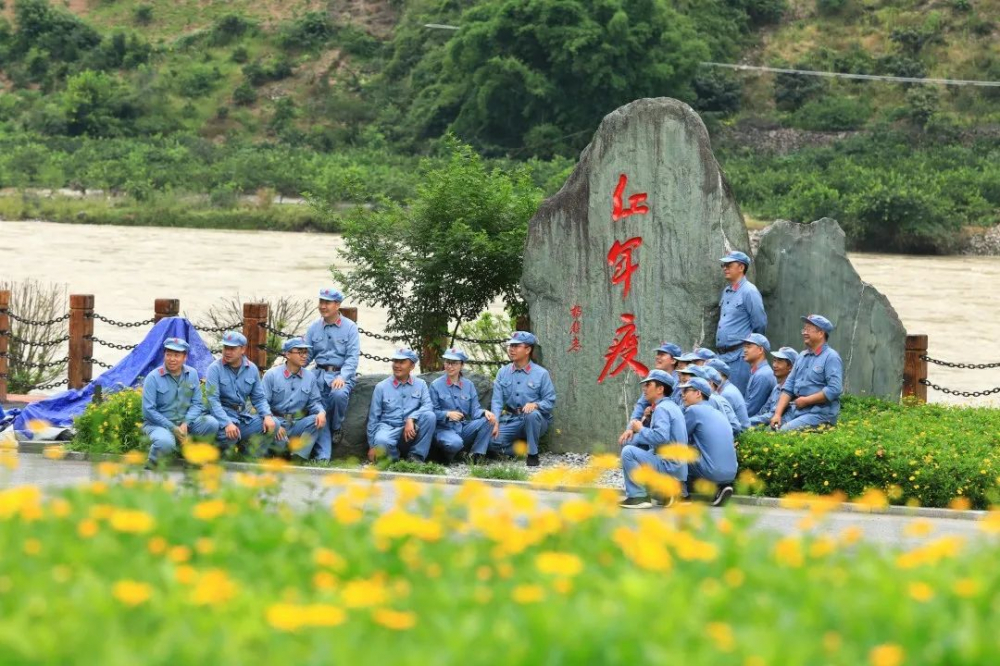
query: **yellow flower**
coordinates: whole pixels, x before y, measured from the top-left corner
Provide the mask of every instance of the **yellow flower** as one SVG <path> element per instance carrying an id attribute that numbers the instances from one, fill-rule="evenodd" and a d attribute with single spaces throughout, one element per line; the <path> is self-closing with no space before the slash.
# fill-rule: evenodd
<path id="1" fill-rule="evenodd" d="M 202 465 L 218 461 L 220 456 L 219 451 L 214 445 L 202 443 L 190 443 L 183 446 L 182 451 L 183 456 L 187 462 L 196 465 Z"/>
<path id="2" fill-rule="evenodd" d="M 30 508 L 36 508 L 40 505 L 42 498 L 41 490 L 36 486 L 27 485 L 25 486 L 19 486 L 6 490 L 0 490 L 0 519 L 7 519 Z"/>
<path id="3" fill-rule="evenodd" d="M 0 450 L 0 467 L 4 467 L 11 471 L 16 470 L 19 464 L 17 451 L 4 450 Z"/>
<path id="4" fill-rule="evenodd" d="M 443 537 L 443 528 L 439 522 L 431 518 L 426 518 L 397 509 L 393 509 L 377 517 L 371 528 L 373 536 L 377 539 L 389 539 L 413 536 L 425 541 L 437 541 Z"/>
<path id="5" fill-rule="evenodd" d="M 970 578 L 963 578 L 956 581 L 953 586 L 953 590 L 956 595 L 960 597 L 967 598 L 975 596 L 979 590 L 979 584 L 974 580 Z"/>
<path id="6" fill-rule="evenodd" d="M 78 535 L 83 538 L 92 538 L 98 531 L 98 526 L 97 522 L 91 519 L 85 519 L 78 524 L 77 529 Z"/>
<path id="7" fill-rule="evenodd" d="M 198 576 L 197 571 L 192 567 L 188 565 L 180 565 L 175 569 L 174 574 L 176 581 L 183 585 L 191 585 L 197 580 Z"/>
<path id="8" fill-rule="evenodd" d="M 346 621 L 346 612 L 339 607 L 328 604 L 311 604 L 305 607 L 305 620 L 308 625 L 314 627 L 332 627 L 337 626 Z"/>
<path id="9" fill-rule="evenodd" d="M 52 425 L 50 423 L 42 419 L 33 419 L 28 421 L 26 425 L 29 431 L 35 434 L 39 434 L 48 428 Z"/>
<path id="10" fill-rule="evenodd" d="M 151 597 L 152 591 L 151 586 L 145 583 L 128 580 L 122 580 L 115 583 L 112 590 L 114 597 L 121 602 L 129 606 L 136 606 L 145 602 Z"/>
<path id="11" fill-rule="evenodd" d="M 855 500 L 856 504 L 866 507 L 870 510 L 880 510 L 885 509 L 888 505 L 888 499 L 885 493 L 878 489 L 872 488 L 866 491 L 863 495 Z"/>
<path id="12" fill-rule="evenodd" d="M 389 595 L 381 579 L 373 578 L 371 579 L 359 579 L 348 581 L 342 589 L 341 596 L 345 606 L 349 608 L 359 608 L 385 605 L 389 600 Z"/>
<path id="13" fill-rule="evenodd" d="M 346 494 L 341 494 L 331 503 L 331 510 L 338 523 L 345 525 L 350 525 L 358 522 L 363 518 L 363 513 L 361 509 L 357 507 L 353 499 Z"/>
<path id="14" fill-rule="evenodd" d="M 25 554 L 32 556 L 36 555 L 41 551 L 42 545 L 38 539 L 30 538 L 25 541 L 23 548 Z"/>
<path id="15" fill-rule="evenodd" d="M 774 551 L 775 560 L 779 563 L 794 568 L 802 567 L 803 562 L 803 557 L 800 538 L 795 537 L 785 537 L 776 543 Z"/>
<path id="16" fill-rule="evenodd" d="M 716 646 L 720 651 L 729 652 L 733 650 L 735 646 L 735 641 L 732 629 L 728 624 L 720 622 L 712 622 L 707 624 L 706 631 L 709 636 L 714 642 Z"/>
<path id="17" fill-rule="evenodd" d="M 191 551 L 188 547 L 181 545 L 169 548 L 168 557 L 173 563 L 180 563 L 188 561 L 191 555 Z"/>
<path id="18" fill-rule="evenodd" d="M 61 460 L 66 456 L 67 452 L 63 445 L 51 445 L 45 447 L 43 450 L 43 455 L 46 459 L 55 460 Z"/>
<path id="19" fill-rule="evenodd" d="M 141 534 L 151 531 L 155 525 L 155 521 L 153 517 L 147 513 L 139 510 L 115 510 L 110 517 L 110 524 L 113 529 L 120 532 Z"/>
<path id="20" fill-rule="evenodd" d="M 337 578 L 332 574 L 326 571 L 320 571 L 313 575 L 313 583 L 316 588 L 322 590 L 331 590 L 335 588 L 337 584 Z"/>
<path id="21" fill-rule="evenodd" d="M 346 560 L 336 552 L 325 548 L 318 548 L 314 551 L 313 558 L 315 563 L 319 566 L 326 567 L 338 571 L 343 571 L 346 567 Z"/>
<path id="22" fill-rule="evenodd" d="M 205 537 L 197 539 L 195 543 L 195 549 L 199 554 L 204 555 L 211 554 L 215 549 L 215 545 L 212 539 Z"/>
<path id="23" fill-rule="evenodd" d="M 899 666 L 903 663 L 904 655 L 903 649 L 899 646 L 894 644 L 885 644 L 874 647 L 869 654 L 869 663 L 873 666 Z"/>
<path id="24" fill-rule="evenodd" d="M 424 489 L 423 485 L 415 481 L 401 477 L 394 480 L 392 483 L 396 493 L 396 501 L 397 505 L 404 505 L 421 496 Z"/>
<path id="25" fill-rule="evenodd" d="M 656 451 L 657 455 L 663 458 L 680 462 L 696 462 L 700 457 L 697 449 L 686 444 L 673 443 L 659 447 Z"/>
<path id="26" fill-rule="evenodd" d="M 740 587 L 745 580 L 745 575 L 740 569 L 734 568 L 729 568 L 723 575 L 723 579 L 727 585 L 733 588 Z"/>
<path id="27" fill-rule="evenodd" d="M 200 502 L 193 507 L 193 515 L 196 519 L 206 521 L 213 520 L 224 514 L 228 509 L 226 502 L 220 499 L 208 500 Z"/>
<path id="28" fill-rule="evenodd" d="M 49 501 L 49 507 L 54 517 L 61 518 L 67 517 L 71 513 L 72 508 L 69 502 L 62 498 L 55 498 Z"/>
<path id="29" fill-rule="evenodd" d="M 290 467 L 290 463 L 286 460 L 282 458 L 270 458 L 263 460 L 260 464 L 264 470 L 271 472 L 279 473 L 287 471 Z"/>
<path id="30" fill-rule="evenodd" d="M 521 457 L 526 456 L 528 449 L 528 445 L 526 441 L 522 440 L 518 440 L 513 443 L 513 452 L 516 456 Z"/>
<path id="31" fill-rule="evenodd" d="M 303 607 L 295 604 L 280 603 L 271 605 L 266 612 L 266 618 L 268 623 L 275 628 L 284 631 L 296 631 L 304 625 L 306 617 L 305 611 Z"/>
<path id="32" fill-rule="evenodd" d="M 363 479 L 368 481 L 373 482 L 378 479 L 379 475 L 378 469 L 373 466 L 368 466 L 363 469 L 360 474 Z"/>
<path id="33" fill-rule="evenodd" d="M 406 611 L 399 611 L 383 608 L 379 608 L 372 611 L 372 619 L 377 623 L 387 628 L 395 630 L 407 630 L 413 628 L 416 624 L 417 618 L 414 612 Z"/>
<path id="34" fill-rule="evenodd" d="M 162 554 L 166 551 L 168 544 L 166 540 L 163 537 L 157 536 L 151 538 L 147 543 L 147 548 L 151 554 L 156 555 Z"/>
<path id="35" fill-rule="evenodd" d="M 122 465 L 114 462 L 109 462 L 105 461 L 98 464 L 97 467 L 97 472 L 98 476 L 107 477 L 112 477 L 120 474 L 123 470 Z"/>
<path id="36" fill-rule="evenodd" d="M 933 598 L 934 594 L 933 588 L 929 585 L 923 582 L 911 582 L 909 585 L 909 595 L 915 600 L 919 602 L 926 602 Z"/>
<path id="37" fill-rule="evenodd" d="M 146 460 L 146 455 L 137 450 L 130 450 L 124 454 L 123 459 L 124 463 L 131 466 L 136 466 L 143 465 Z"/>
<path id="38" fill-rule="evenodd" d="M 538 603 L 542 601 L 544 597 L 544 591 L 541 586 L 532 584 L 523 584 L 515 587 L 512 593 L 512 597 L 514 601 L 520 604 Z"/>
<path id="39" fill-rule="evenodd" d="M 620 463 L 619 458 L 616 454 L 602 454 L 594 455 L 590 460 L 590 465 L 595 468 L 603 471 L 619 469 Z"/>
<path id="40" fill-rule="evenodd" d="M 929 520 L 921 519 L 908 524 L 904 530 L 905 536 L 914 537 L 924 537 L 930 534 L 934 530 L 933 525 Z"/>
<path id="41" fill-rule="evenodd" d="M 568 523 L 575 524 L 588 520 L 596 514 L 595 506 L 590 502 L 577 498 L 573 498 L 562 503 L 559 508 L 560 517 Z"/>
<path id="42" fill-rule="evenodd" d="M 535 565 L 541 573 L 553 575 L 566 576 L 576 576 L 582 571 L 584 566 L 581 558 L 573 553 L 567 553 L 551 551 L 546 551 L 537 555 L 535 559 Z"/>
<path id="43" fill-rule="evenodd" d="M 191 594 L 191 601 L 197 605 L 218 605 L 230 601 L 237 593 L 237 586 L 228 576 L 225 571 L 218 569 L 211 569 L 199 576 L 197 583 Z"/>

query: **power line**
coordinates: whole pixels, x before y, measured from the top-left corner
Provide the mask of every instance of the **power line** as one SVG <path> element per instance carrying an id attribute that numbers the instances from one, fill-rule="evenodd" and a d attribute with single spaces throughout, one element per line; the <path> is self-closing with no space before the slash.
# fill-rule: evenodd
<path id="1" fill-rule="evenodd" d="M 460 26 L 456 26 L 443 24 L 429 23 L 422 26 L 426 28 L 437 29 L 450 30 L 454 31 L 460 29 Z"/>
<path id="2" fill-rule="evenodd" d="M 949 85 L 963 86 L 1000 87 L 1000 81 L 967 80 L 876 75 L 820 71 L 735 64 L 704 61 L 698 64 L 705 66 L 725 68 L 741 71 L 755 71 L 835 78 L 842 78 L 862 80 L 875 80 L 905 83 Z"/>

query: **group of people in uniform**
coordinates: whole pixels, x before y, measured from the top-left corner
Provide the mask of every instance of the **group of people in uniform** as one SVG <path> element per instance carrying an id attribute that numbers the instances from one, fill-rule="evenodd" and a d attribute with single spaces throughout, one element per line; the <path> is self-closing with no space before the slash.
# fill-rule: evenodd
<path id="1" fill-rule="evenodd" d="M 730 497 L 737 470 L 734 438 L 751 426 L 790 430 L 836 424 L 843 381 L 842 359 L 827 343 L 834 323 L 819 314 L 803 316 L 802 336 L 806 349 L 800 353 L 787 346 L 773 352 L 765 333 L 767 318 L 759 291 L 745 276 L 752 260 L 743 252 L 731 252 L 720 260 L 727 284 L 720 297 L 720 318 L 715 351 L 699 347 L 685 354 L 679 345 L 666 341 L 655 350 L 655 368 L 641 381 L 643 392 L 619 441 L 626 493 L 622 507 L 641 508 L 673 503 L 674 497 L 653 498 L 635 478 L 637 469 L 645 466 L 677 478 L 686 497 L 699 478 L 717 485 L 713 503 L 722 504 Z M 244 354 L 248 340 L 236 330 L 222 335 L 223 355 L 208 367 L 203 401 L 197 372 L 185 364 L 189 343 L 177 337 L 164 342 L 164 363 L 145 378 L 143 394 L 144 431 L 151 441 L 148 464 L 153 465 L 189 437 L 213 438 L 222 449 L 240 445 L 253 455 L 275 453 L 327 461 L 342 438 L 347 405 L 356 381 L 360 347 L 357 325 L 339 312 L 343 294 L 334 288 L 319 291 L 319 317 L 302 336 L 289 339 L 281 347 L 286 361 L 263 374 Z M 539 466 L 538 446 L 551 424 L 557 395 L 548 372 L 531 358 L 538 339 L 528 331 L 516 331 L 506 343 L 510 363 L 502 367 L 495 378 L 490 409 L 481 406 L 475 385 L 462 372 L 468 357 L 461 349 L 448 349 L 443 355 L 445 373 L 430 384 L 412 374 L 419 359 L 413 349 L 398 349 L 391 357 L 392 375 L 375 386 L 367 422 L 368 457 L 425 461 L 433 456 L 448 463 L 464 455 L 476 464 L 489 456 L 513 456 L 515 442 L 526 441 L 526 465 Z M 695 448 L 698 460 L 689 463 L 661 456 L 657 451 L 677 442 Z"/>

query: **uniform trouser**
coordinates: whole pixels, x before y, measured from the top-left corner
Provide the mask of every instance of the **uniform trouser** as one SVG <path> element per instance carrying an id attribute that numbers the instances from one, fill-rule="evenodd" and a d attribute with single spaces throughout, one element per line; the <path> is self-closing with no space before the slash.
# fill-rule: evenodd
<path id="1" fill-rule="evenodd" d="M 284 452 L 290 444 L 295 445 L 292 449 L 292 453 L 304 459 L 309 459 L 311 453 L 320 437 L 319 430 L 316 426 L 316 415 L 310 414 L 297 419 L 288 418 L 276 419 L 276 426 L 273 447 L 276 452 Z M 277 429 L 284 426 L 286 433 L 286 440 L 277 439 Z"/>
<path id="2" fill-rule="evenodd" d="M 783 420 L 780 431 L 786 431 L 815 428 L 821 425 L 827 425 L 831 426 L 836 425 L 837 416 L 833 415 L 812 413 L 802 413 Z"/>
<path id="3" fill-rule="evenodd" d="M 417 437 L 408 443 L 404 439 L 404 433 L 405 425 L 393 426 L 383 423 L 378 424 L 369 443 L 370 447 L 385 450 L 389 458 L 394 461 L 403 456 L 413 456 L 423 461 L 427 459 L 435 429 L 436 418 L 433 412 L 423 412 L 414 417 L 417 433 Z"/>
<path id="4" fill-rule="evenodd" d="M 688 467 L 686 463 L 682 462 L 667 460 L 659 456 L 654 452 L 632 445 L 628 444 L 622 447 L 621 456 L 626 494 L 627 498 L 648 496 L 646 489 L 632 479 L 632 475 L 640 466 L 647 466 L 659 473 L 671 475 L 683 484 L 688 476 Z"/>
<path id="5" fill-rule="evenodd" d="M 751 427 L 761 426 L 762 425 L 766 426 L 770 424 L 770 420 L 774 415 L 774 411 L 764 412 L 750 418 Z M 789 405 L 783 416 L 783 421 L 791 420 L 795 418 L 795 408 L 793 405 Z"/>
<path id="6" fill-rule="evenodd" d="M 439 426 L 435 432 L 435 442 L 445 454 L 450 462 L 465 446 L 471 445 L 471 454 L 486 454 L 492 434 L 492 424 L 483 417 L 460 423 L 461 428 L 455 429 L 445 426 Z"/>
<path id="7" fill-rule="evenodd" d="M 701 460 L 688 463 L 687 490 L 685 497 L 694 489 L 698 480 L 705 479 L 716 484 L 730 484 L 734 482 L 736 474 L 734 470 L 732 473 L 722 473 L 718 470 L 710 469 L 705 467 Z"/>
<path id="8" fill-rule="evenodd" d="M 508 415 L 501 417 L 498 436 L 491 443 L 492 448 L 501 450 L 505 454 L 510 456 L 513 452 L 513 443 L 522 438 L 528 442 L 528 455 L 537 455 L 539 439 L 547 432 L 550 422 L 542 413 L 537 410 L 527 414 Z"/>
<path id="9" fill-rule="evenodd" d="M 238 440 L 231 440 L 226 437 L 225 424 L 219 424 L 216 440 L 221 449 L 225 450 L 239 443 L 246 446 L 250 455 L 257 456 L 262 454 L 266 448 L 266 444 L 261 445 L 259 436 L 263 434 L 263 418 L 258 414 L 252 414 L 245 413 L 235 414 L 227 412 L 230 419 L 239 429 L 240 433 Z"/>
<path id="10" fill-rule="evenodd" d="M 719 357 L 730 367 L 730 373 L 728 379 L 730 383 L 737 387 L 742 395 L 746 394 L 747 387 L 749 383 L 751 372 L 749 364 L 745 361 L 743 356 L 742 347 L 737 351 L 733 351 Z"/>
<path id="11" fill-rule="evenodd" d="M 176 436 L 173 431 L 166 428 L 149 424 L 143 424 L 143 431 L 151 440 L 149 455 L 149 463 L 155 463 L 163 454 L 169 454 L 176 450 L 177 446 Z M 203 415 L 188 424 L 188 434 L 193 437 L 205 437 L 209 438 L 215 435 L 218 429 L 218 421 L 210 415 Z"/>
<path id="12" fill-rule="evenodd" d="M 339 389 L 333 389 L 330 384 L 338 375 L 328 372 L 318 371 L 317 376 L 320 383 L 320 393 L 324 406 L 327 411 L 327 427 L 331 433 L 335 432 L 341 429 L 345 417 L 349 399 L 353 386 L 345 381 L 345 385 Z"/>

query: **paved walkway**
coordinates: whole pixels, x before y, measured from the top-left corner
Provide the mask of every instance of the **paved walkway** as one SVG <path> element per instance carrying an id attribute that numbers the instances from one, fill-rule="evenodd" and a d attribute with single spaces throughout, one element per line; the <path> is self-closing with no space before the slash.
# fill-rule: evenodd
<path id="1" fill-rule="evenodd" d="M 928 539 L 951 535 L 976 539 L 982 536 L 976 520 L 967 519 L 839 512 L 831 512 L 817 528 L 815 532 L 838 535 L 847 528 L 856 527 L 860 529 L 864 539 L 877 543 L 895 546 L 912 546 Z M 32 484 L 53 488 L 88 482 L 97 479 L 95 464 L 84 461 L 50 461 L 37 454 L 20 454 L 18 469 L 12 472 L 0 471 L 0 488 L 24 484 Z M 310 470 L 294 470 L 284 475 L 281 497 L 293 505 L 304 506 L 313 502 L 327 504 L 342 490 L 325 486 L 322 481 L 325 474 Z M 758 528 L 785 534 L 800 532 L 799 523 L 808 513 L 780 508 L 732 505 L 735 511 L 756 517 Z M 575 494 L 569 492 L 536 490 L 539 502 L 553 507 Z M 918 520 L 928 521 L 934 526 L 928 537 L 919 538 L 909 537 L 905 534 L 907 526 Z M 394 485 L 380 480 L 382 506 L 389 507 L 394 501 Z M 451 495 L 459 489 L 460 485 L 441 483 L 435 485 L 442 494 Z M 622 513 L 622 520 L 634 520 L 634 515 L 649 512 L 628 511 Z M 670 517 L 670 510 L 654 510 L 658 516 Z M 723 510 L 711 510 L 710 515 L 723 515 Z M 171 476 L 180 477 L 180 472 L 172 472 Z M 358 478 L 357 483 L 368 483 Z"/>

